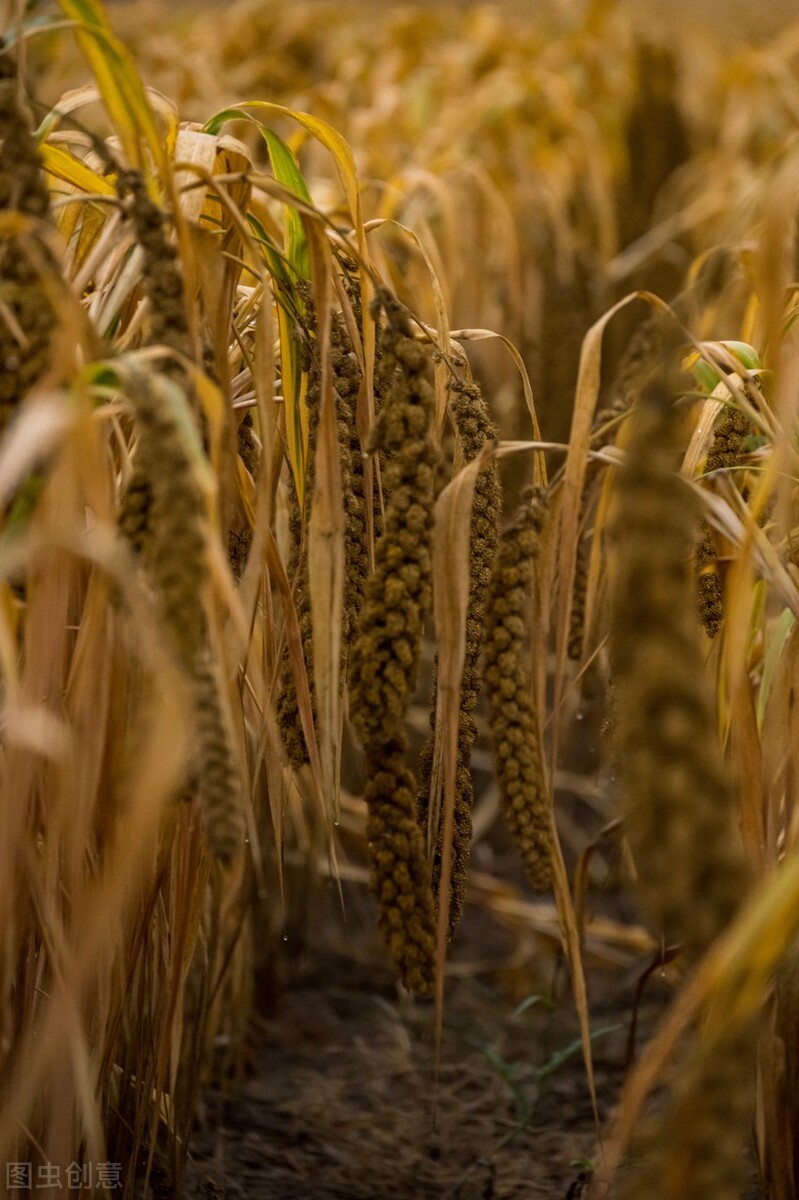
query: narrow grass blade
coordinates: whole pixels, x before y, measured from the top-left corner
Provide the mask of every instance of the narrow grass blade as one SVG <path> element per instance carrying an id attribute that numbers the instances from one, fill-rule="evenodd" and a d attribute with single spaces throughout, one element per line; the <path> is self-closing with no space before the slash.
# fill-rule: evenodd
<path id="1" fill-rule="evenodd" d="M 143 144 L 148 148 L 156 164 L 161 165 L 164 160 L 163 139 L 133 59 L 115 35 L 100 0 L 58 0 L 62 11 L 76 22 L 78 42 L 86 57 L 93 72 L 107 112 L 120 139 L 129 164 L 147 170 L 146 158 L 143 153 Z"/>

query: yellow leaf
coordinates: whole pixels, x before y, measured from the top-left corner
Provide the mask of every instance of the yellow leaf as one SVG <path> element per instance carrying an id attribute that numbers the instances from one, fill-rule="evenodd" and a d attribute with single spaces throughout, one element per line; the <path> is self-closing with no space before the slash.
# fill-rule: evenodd
<path id="1" fill-rule="evenodd" d="M 60 146 L 45 142 L 39 147 L 45 170 L 51 175 L 71 185 L 82 193 L 109 196 L 116 195 L 113 181 L 100 175 Z"/>
<path id="2" fill-rule="evenodd" d="M 101 4 L 95 0 L 58 0 L 65 15 L 75 21 L 77 40 L 91 67 L 109 117 L 119 137 L 129 165 L 147 170 L 147 162 L 143 150 L 145 145 L 159 168 L 165 163 L 164 139 L 158 128 L 145 90 L 133 59 L 114 33 Z"/>

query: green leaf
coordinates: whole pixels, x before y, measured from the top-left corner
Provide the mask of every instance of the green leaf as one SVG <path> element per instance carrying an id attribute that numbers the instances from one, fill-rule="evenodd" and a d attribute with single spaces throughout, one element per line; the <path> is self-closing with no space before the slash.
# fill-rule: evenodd
<path id="1" fill-rule="evenodd" d="M 360 194 L 354 157 L 348 143 L 337 130 L 326 122 L 309 114 L 273 102 L 263 101 L 248 101 L 217 113 L 203 126 L 206 132 L 217 133 L 227 121 L 237 119 L 255 119 L 245 110 L 252 108 L 267 112 L 272 116 L 292 118 L 315 137 L 331 154 L 349 205 L 360 251 L 365 254 L 365 238 L 361 211 Z"/>
<path id="2" fill-rule="evenodd" d="M 250 114 L 237 108 L 228 108 L 217 113 L 204 125 L 204 131 L 215 136 L 226 123 L 233 120 L 246 120 L 256 125 L 267 147 L 275 179 L 305 204 L 312 206 L 313 202 L 307 184 L 294 154 L 278 135 Z M 286 260 L 298 278 L 310 280 L 310 258 L 302 222 L 296 209 L 286 203 L 285 208 L 286 247 Z"/>
<path id="3" fill-rule="evenodd" d="M 524 999 L 510 1015 L 508 1019 L 510 1022 L 516 1020 L 531 1008 L 540 1005 L 544 1007 L 549 1011 L 553 1011 L 555 1007 L 555 1003 L 551 998 L 538 994 L 534 994 Z"/>
<path id="4" fill-rule="evenodd" d="M 281 256 L 262 227 L 257 225 L 267 264 L 275 285 L 275 295 L 278 302 L 278 328 L 281 350 L 283 396 L 285 407 L 287 448 L 300 506 L 304 504 L 305 466 L 307 456 L 308 422 L 305 400 L 307 382 L 301 370 L 294 332 L 294 314 L 303 310 L 302 302 L 295 289 L 295 281 L 311 279 L 310 256 L 302 221 L 296 208 L 289 201 L 284 205 L 285 253 Z M 246 120 L 256 125 L 265 141 L 275 179 L 304 205 L 313 205 L 310 192 L 295 156 L 279 136 L 241 107 L 223 109 L 206 122 L 203 131 L 216 136 L 227 121 Z M 295 117 L 307 128 L 320 123 L 277 105 L 262 104 L 278 115 Z"/>
<path id="5" fill-rule="evenodd" d="M 582 1051 L 582 1039 L 576 1039 L 561 1050 L 554 1053 L 547 1063 L 536 1072 L 536 1076 L 539 1082 L 544 1082 L 559 1070 L 563 1065 Z M 622 1025 L 618 1024 L 592 1031 L 590 1036 L 592 1042 L 597 1039 L 610 1033 L 617 1032 L 622 1029 Z"/>
<path id="6" fill-rule="evenodd" d="M 750 344 L 733 340 L 701 343 L 700 347 L 708 356 L 703 357 L 695 351 L 688 355 L 683 361 L 683 368 L 692 372 L 700 387 L 706 394 L 711 394 L 724 377 L 725 372 L 713 363 L 714 353 L 720 346 L 740 362 L 749 371 L 760 372 L 762 368 L 759 354 Z"/>
<path id="7" fill-rule="evenodd" d="M 261 131 L 269 151 L 274 175 L 279 182 L 293 191 L 308 204 L 312 204 L 310 193 L 296 159 L 292 152 L 276 134 L 261 125 Z M 302 222 L 296 209 L 286 205 L 285 210 L 286 234 L 286 251 L 288 263 L 300 279 L 310 280 L 310 257 Z"/>

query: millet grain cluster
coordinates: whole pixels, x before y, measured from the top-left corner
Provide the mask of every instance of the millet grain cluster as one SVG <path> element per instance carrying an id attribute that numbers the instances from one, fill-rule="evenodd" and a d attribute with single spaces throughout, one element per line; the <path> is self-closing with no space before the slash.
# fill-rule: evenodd
<path id="1" fill-rule="evenodd" d="M 239 768 L 219 692 L 219 684 L 210 665 L 209 632 L 203 599 L 208 579 L 204 502 L 192 469 L 172 407 L 161 391 L 148 380 L 141 377 L 127 388 L 140 431 L 139 454 L 149 477 L 150 495 L 146 549 L 141 558 L 154 592 L 164 627 L 177 661 L 191 681 L 198 744 L 196 770 L 201 815 L 210 851 L 221 861 L 227 861 L 243 843 L 243 791 Z"/>
<path id="2" fill-rule="evenodd" d="M 696 553 L 700 618 L 707 634 L 712 638 L 717 635 L 721 627 L 724 615 L 722 586 L 717 564 L 718 550 L 715 533 L 707 523 L 703 522 L 700 529 L 700 538 Z M 735 408 L 729 407 L 716 427 L 706 461 L 705 470 L 708 475 L 720 470 L 734 468 L 740 461 L 745 439 L 753 432 L 749 418 Z"/>
<path id="3" fill-rule="evenodd" d="M 185 300 L 183 276 L 179 263 L 178 249 L 166 236 L 164 214 L 150 196 L 142 172 L 134 169 L 120 171 L 117 180 L 117 193 L 126 206 L 144 262 L 142 276 L 144 290 L 150 305 L 149 320 L 149 339 L 152 344 L 162 345 L 178 353 L 187 354 L 189 350 L 189 328 Z M 180 369 L 168 363 L 167 371 Z"/>
<path id="4" fill-rule="evenodd" d="M 44 240 L 37 236 L 35 226 L 30 235 L 6 237 L 0 244 L 0 299 L 10 319 L 0 314 L 0 432 L 4 430 L 22 399 L 50 365 L 52 335 L 56 325 L 56 318 L 51 299 L 43 283 L 42 270 L 52 279 L 60 278 L 60 273 Z M 37 221 L 49 222 L 50 202 L 39 153 L 32 135 L 28 118 L 20 103 L 15 63 L 7 52 L 0 55 L 0 211 L 15 211 Z"/>
<path id="5" fill-rule="evenodd" d="M 389 324 L 381 333 L 382 368 L 393 365 L 389 388 L 375 422 L 367 451 L 382 452 L 382 480 L 386 500 L 382 535 L 376 547 L 374 568 L 368 579 L 350 662 L 350 715 L 366 756 L 367 833 L 372 857 L 372 886 L 378 902 L 380 930 L 405 986 L 419 994 L 430 994 L 434 983 L 435 916 L 429 865 L 417 812 L 417 784 L 405 764 L 405 715 L 415 686 L 424 621 L 431 604 L 431 535 L 436 452 L 429 436 L 434 408 L 427 351 L 413 339 L 407 319 L 395 300 L 383 296 Z"/>
<path id="6" fill-rule="evenodd" d="M 551 886 L 551 813 L 542 755 L 538 715 L 534 703 L 530 674 L 524 659 L 526 620 L 534 579 L 534 565 L 545 517 L 545 493 L 536 488 L 525 496 L 510 526 L 502 534 L 492 575 L 488 606 L 484 666 L 484 678 L 489 707 L 489 721 L 494 747 L 495 767 L 505 819 L 518 846 L 529 882 L 536 891 L 545 891 Z"/>
<path id="7" fill-rule="evenodd" d="M 340 453 L 340 472 L 345 518 L 345 566 L 343 632 L 343 651 L 347 657 L 355 634 L 364 597 L 369 568 L 364 462 L 361 443 L 357 428 L 357 407 L 361 386 L 362 374 L 351 348 L 344 321 L 340 314 L 334 314 L 331 330 L 332 363 Z"/>
<path id="8" fill-rule="evenodd" d="M 255 432 L 251 413 L 247 410 L 236 431 L 236 440 L 237 454 L 253 481 L 257 480 L 260 465 L 261 453 L 261 446 Z M 235 580 L 240 581 L 246 566 L 253 538 L 253 532 L 243 514 L 239 514 L 238 522 L 228 531 L 228 558 Z"/>
<path id="9" fill-rule="evenodd" d="M 486 612 L 492 568 L 498 542 L 501 493 L 497 464 L 493 461 L 476 479 L 473 497 L 470 531 L 470 578 L 466 620 L 466 644 L 460 696 L 449 917 L 450 937 L 454 933 L 463 912 L 472 830 L 473 789 L 470 762 L 478 731 L 474 715 L 482 683 L 481 660 L 486 630 Z M 450 406 L 465 462 L 473 461 L 487 445 L 498 436 L 477 383 L 455 380 L 451 386 Z M 419 803 L 420 822 L 423 830 L 427 829 L 434 748 L 434 739 L 431 735 L 422 752 Z M 443 828 L 439 828 L 433 859 L 433 889 L 438 897 L 443 847 Z M 431 722 L 435 719 L 435 705 Z"/>
<path id="10" fill-rule="evenodd" d="M 117 195 L 125 206 L 144 259 L 143 285 L 149 304 L 149 335 L 151 342 L 187 354 L 189 346 L 182 274 L 179 267 L 177 251 L 166 236 L 164 215 L 149 195 L 142 172 L 137 169 L 119 170 L 117 177 Z M 145 553 L 150 533 L 150 512 L 152 504 L 152 472 L 141 451 L 136 456 L 122 497 L 118 521 L 120 530 L 136 553 Z M 177 377 L 181 374 L 171 360 L 164 368 L 165 373 Z"/>
<path id="11" fill-rule="evenodd" d="M 139 432 L 134 472 L 122 499 L 119 526 L 139 556 L 160 608 L 162 621 L 177 660 L 191 682 L 198 747 L 195 767 L 201 815 L 209 849 L 219 861 L 227 862 L 244 842 L 243 784 L 220 691 L 220 684 L 211 667 L 210 634 L 204 600 L 208 577 L 206 505 L 194 473 L 175 410 L 166 392 L 170 387 L 179 388 L 191 408 L 193 399 L 187 375 L 176 363 L 168 363 L 159 383 L 138 375 L 128 390 Z M 150 334 L 158 343 L 185 353 L 188 349 L 188 326 L 183 299 L 183 285 L 176 252 L 166 237 L 163 214 L 150 197 L 140 171 L 121 172 L 118 186 L 144 254 L 144 283 L 150 303 Z"/>
<path id="12" fill-rule="evenodd" d="M 641 895 L 657 931 L 669 942 L 683 942 L 691 959 L 700 954 L 732 917 L 745 890 L 746 874 L 735 826 L 735 799 L 719 745 L 713 708 L 705 686 L 691 557 L 699 517 L 697 504 L 688 484 L 679 477 L 680 439 L 675 405 L 664 385 L 656 379 L 645 391 L 632 419 L 635 423 L 626 463 L 617 478 L 617 509 L 611 532 L 615 543 L 611 652 L 617 721 L 616 741 L 625 794 L 625 827 L 637 868 Z"/>
<path id="13" fill-rule="evenodd" d="M 722 756 L 711 697 L 705 685 L 692 554 L 700 516 L 690 485 L 678 475 L 681 453 L 679 423 L 672 388 L 656 377 L 645 390 L 632 417 L 634 426 L 625 466 L 618 472 L 616 512 L 612 532 L 615 543 L 611 656 L 615 681 L 617 759 L 623 780 L 625 829 L 637 869 L 639 891 L 656 932 L 666 943 L 682 943 L 688 963 L 695 962 L 732 919 L 747 891 L 748 875 L 736 828 L 735 796 Z M 692 1031 L 680 1053 L 675 1078 L 635 1135 L 621 1192 L 622 1200 L 650 1196 L 655 1200 L 680 1200 L 689 1193 L 713 1200 L 737 1200 L 742 1193 L 742 1150 L 753 1108 L 755 1030 L 748 1024 L 708 1039 L 701 1028 Z"/>

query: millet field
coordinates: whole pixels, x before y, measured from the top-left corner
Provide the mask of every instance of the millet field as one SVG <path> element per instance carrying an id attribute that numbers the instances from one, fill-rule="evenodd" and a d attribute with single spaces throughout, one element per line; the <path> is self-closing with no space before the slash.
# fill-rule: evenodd
<path id="1" fill-rule="evenodd" d="M 0 1196 L 57 1200 L 797 1200 L 799 1189 L 799 15 L 792 6 L 620 0 L 406 4 L 375 2 L 5 0 L 0 46 Z"/>

